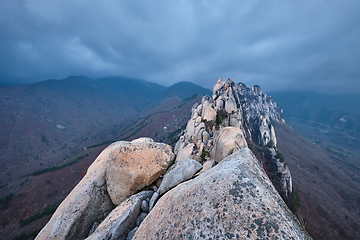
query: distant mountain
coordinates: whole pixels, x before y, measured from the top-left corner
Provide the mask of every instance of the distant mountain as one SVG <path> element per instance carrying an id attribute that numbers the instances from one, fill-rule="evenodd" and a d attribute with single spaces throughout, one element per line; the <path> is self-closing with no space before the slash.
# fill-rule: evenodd
<path id="1" fill-rule="evenodd" d="M 360 95 L 328 95 L 310 92 L 274 92 L 270 93 L 284 110 L 286 118 L 294 118 L 301 119 L 305 121 L 311 121 L 331 125 L 338 128 L 356 131 L 360 131 L 360 121 L 354 121 L 360 114 L 360 110 L 359 106 L 360 102 Z"/>
<path id="2" fill-rule="evenodd" d="M 48 80 L 32 84 L 0 86 L 0 217 L 0 238 L 10 239 L 21 232 L 29 235 L 29 229 L 37 229 L 43 220 L 39 220 L 20 228 L 19 221 L 43 211 L 48 207 L 58 204 L 81 178 L 89 165 L 104 147 L 111 142 L 141 134 L 147 134 L 137 130 L 124 131 L 127 126 L 131 126 L 137 118 L 149 118 L 159 129 L 157 140 L 169 141 L 164 134 L 178 129 L 188 117 L 189 110 L 196 99 L 190 99 L 191 105 L 181 99 L 204 93 L 204 89 L 194 84 L 186 83 L 192 86 L 190 91 L 185 90 L 182 85 L 166 87 L 143 80 L 120 77 L 112 77 L 97 79 L 92 79 L 85 76 L 71 76 L 61 80 Z M 163 126 L 159 127 L 157 121 L 166 124 L 174 120 L 174 116 L 178 117 L 178 125 L 171 126 L 165 133 Z M 161 111 L 161 119 L 154 117 Z M 29 206 L 25 211 L 21 206 Z M 181 107 L 187 108 L 182 112 Z M 7 232 L 13 234 L 3 235 Z M 141 121 L 136 122 L 140 126 Z"/>
<path id="3" fill-rule="evenodd" d="M 164 91 L 163 95 L 166 96 L 176 95 L 177 96 L 184 100 L 185 99 L 190 98 L 196 94 L 198 94 L 202 96 L 207 95 L 211 96 L 213 92 L 208 89 L 199 86 L 190 82 L 183 81 L 175 84 Z"/>

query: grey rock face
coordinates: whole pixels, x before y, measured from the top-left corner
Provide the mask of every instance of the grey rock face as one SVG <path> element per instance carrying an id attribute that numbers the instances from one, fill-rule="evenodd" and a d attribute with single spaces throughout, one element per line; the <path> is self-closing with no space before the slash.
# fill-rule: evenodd
<path id="1" fill-rule="evenodd" d="M 154 193 L 151 191 L 144 191 L 134 195 L 127 199 L 114 209 L 96 229 L 94 233 L 89 236 L 86 240 L 101 240 L 105 239 L 109 240 L 126 239 L 128 232 L 135 227 L 136 221 L 140 214 L 141 210 L 140 211 L 141 202 L 152 195 Z"/>
<path id="2" fill-rule="evenodd" d="M 194 176 L 195 173 L 202 168 L 202 165 L 198 162 L 194 160 L 190 159 L 183 159 L 175 164 L 169 168 L 167 172 L 165 173 L 161 184 L 158 191 L 159 195 L 161 195 L 173 187 L 184 181 L 189 179 Z"/>
<path id="3" fill-rule="evenodd" d="M 228 157 L 214 167 L 195 178 L 179 185 L 160 198 L 156 205 L 139 227 L 133 239 L 219 239 L 296 239 L 300 240 L 311 239 L 287 207 L 273 186 L 255 157 L 247 147 Z"/>
<path id="4" fill-rule="evenodd" d="M 156 191 L 152 196 L 149 203 L 149 208 L 150 212 L 151 210 L 154 206 L 159 196 L 159 195 Z"/>
<path id="5" fill-rule="evenodd" d="M 132 240 L 133 238 L 133 237 L 138 229 L 138 227 L 135 227 L 134 229 L 129 232 L 127 237 L 126 240 Z"/>
<path id="6" fill-rule="evenodd" d="M 136 226 L 139 226 L 148 214 L 146 213 L 141 213 L 137 219 L 136 220 Z"/>
<path id="7" fill-rule="evenodd" d="M 143 200 L 141 204 L 141 208 L 142 212 L 148 213 L 149 211 L 149 203 L 145 200 Z"/>

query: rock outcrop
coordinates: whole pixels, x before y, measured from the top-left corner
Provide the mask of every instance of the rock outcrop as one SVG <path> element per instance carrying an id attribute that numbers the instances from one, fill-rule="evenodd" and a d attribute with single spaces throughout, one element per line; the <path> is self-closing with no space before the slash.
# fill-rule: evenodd
<path id="1" fill-rule="evenodd" d="M 89 168 L 85 176 L 61 204 L 53 215 L 51 219 L 38 235 L 36 239 L 78 239 L 85 238 L 88 234 L 94 222 L 98 222 L 102 220 L 105 212 L 110 212 L 114 207 L 139 190 L 155 181 L 160 175 L 164 173 L 174 158 L 171 147 L 168 145 L 160 143 L 154 143 L 152 139 L 146 138 L 141 138 L 130 142 L 121 141 L 112 144 L 103 151 Z"/>
<path id="2" fill-rule="evenodd" d="M 104 150 L 90 167 L 86 175 L 62 203 L 36 239 L 199 239 L 311 239 L 280 197 L 289 196 L 291 192 L 291 174 L 281 155 L 276 149 L 276 135 L 271 121 L 283 121 L 280 110 L 272 99 L 264 94 L 259 86 L 248 87 L 242 83 L 236 84 L 230 79 L 225 82 L 218 79 L 213 91 L 213 96 L 204 96 L 201 103 L 192 106 L 192 116 L 175 146 L 176 162 L 171 147 L 165 144 L 155 143 L 150 138 L 142 138 L 129 142 L 116 142 Z M 253 152 L 257 153 L 258 160 Z"/>
<path id="3" fill-rule="evenodd" d="M 160 177 L 166 170 L 174 157 L 171 147 L 167 145 L 158 143 L 154 143 L 152 139 L 146 138 L 135 140 L 130 143 L 126 144 L 122 147 L 112 151 L 109 157 L 106 172 L 106 180 L 108 192 L 114 204 L 117 205 L 133 194 L 144 187 L 149 185 Z"/>
<path id="4" fill-rule="evenodd" d="M 202 168 L 202 165 L 198 162 L 194 160 L 190 159 L 184 159 L 169 168 L 167 172 L 165 173 L 162 181 L 160 186 L 158 190 L 158 194 L 160 195 L 182 182 L 189 179 L 194 176 L 195 173 Z"/>
<path id="5" fill-rule="evenodd" d="M 234 127 L 225 127 L 215 132 L 214 136 L 212 152 L 211 153 L 211 159 L 213 159 L 217 162 L 221 161 L 226 157 L 237 151 L 246 147 L 247 147 L 247 143 L 242 130 L 238 128 Z"/>
<path id="6" fill-rule="evenodd" d="M 271 97 L 264 94 L 259 86 L 255 85 L 250 88 L 242 83 L 235 84 L 231 78 L 224 82 L 219 78 L 214 88 L 212 97 L 204 96 L 201 103 L 193 105 L 191 119 L 189 120 L 183 135 L 176 144 L 174 151 L 181 159 L 185 155 L 190 158 L 203 162 L 210 159 L 220 162 L 224 158 L 230 154 L 244 147 L 249 146 L 253 151 L 257 152 L 273 183 L 284 199 L 288 200 L 292 190 L 291 173 L 281 156 L 276 150 L 276 136 L 274 128 L 272 124 L 273 121 L 283 122 L 282 111 Z M 223 145 L 223 149 L 219 149 L 218 145 L 219 141 L 228 141 Z"/>
<path id="7" fill-rule="evenodd" d="M 253 239 L 311 239 L 300 225 L 281 198 L 268 178 L 249 148 L 245 148 L 228 157 L 211 169 L 194 179 L 181 184 L 161 197 L 153 209 L 140 226 L 133 239 Z"/>
<path id="8" fill-rule="evenodd" d="M 114 209 L 113 209 L 96 229 L 86 240 L 101 240 L 105 239 L 110 240 L 119 240 L 126 239 L 126 234 L 136 226 L 136 220 L 140 217 L 141 213 L 141 204 L 143 200 L 152 196 L 153 192 L 151 191 L 144 191 L 130 197 Z"/>

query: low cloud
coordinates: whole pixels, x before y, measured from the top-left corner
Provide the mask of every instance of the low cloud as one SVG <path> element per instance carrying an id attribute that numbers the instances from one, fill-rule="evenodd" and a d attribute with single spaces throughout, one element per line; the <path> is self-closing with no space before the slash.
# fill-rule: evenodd
<path id="1" fill-rule="evenodd" d="M 237 82 L 241 81 L 249 85 L 258 84 L 266 91 L 289 89 L 311 90 L 325 92 L 360 93 L 360 69 L 357 65 L 360 61 L 360 20 L 360 1 L 250 1 L 137 1 L 131 1 L 59 0 L 24 0 L 20 1 L 2 0 L 0 6 L 0 81 L 16 83 L 34 82 L 51 78 L 63 78 L 69 75 L 86 75 L 94 78 L 114 75 L 141 78 L 165 85 L 170 85 L 179 81 L 190 81 L 206 87 L 211 88 L 218 77 L 231 77 Z"/>

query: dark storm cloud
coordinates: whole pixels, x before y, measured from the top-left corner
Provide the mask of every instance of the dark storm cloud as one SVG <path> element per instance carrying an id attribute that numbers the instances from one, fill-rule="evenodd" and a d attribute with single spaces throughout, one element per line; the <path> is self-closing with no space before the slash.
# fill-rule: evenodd
<path id="1" fill-rule="evenodd" d="M 68 75 L 86 75 L 92 77 L 100 77 L 114 75 L 137 77 L 167 85 L 180 81 L 190 81 L 211 88 L 218 77 L 232 77 L 236 82 L 241 81 L 249 85 L 258 84 L 265 90 L 296 89 L 310 89 L 314 87 L 323 92 L 360 92 L 360 44 L 360 2 L 347 0 L 341 1 L 253 1 L 122 1 L 110 0 L 106 1 L 86 0 L 30 0 L 26 1 L 0 0 L 0 72 L 1 82 L 37 81 L 50 78 L 62 78 Z"/>

